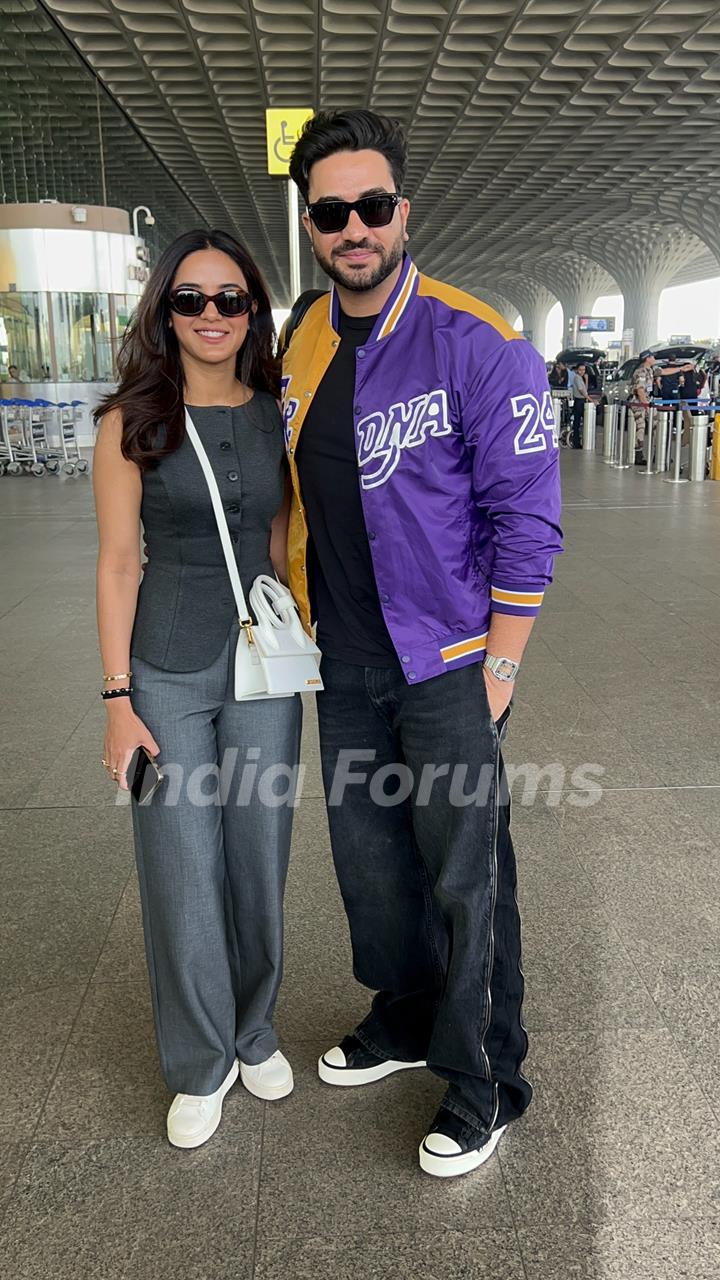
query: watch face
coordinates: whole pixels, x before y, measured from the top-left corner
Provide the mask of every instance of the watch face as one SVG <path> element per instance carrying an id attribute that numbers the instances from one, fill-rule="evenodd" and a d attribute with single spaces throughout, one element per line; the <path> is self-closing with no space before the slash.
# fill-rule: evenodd
<path id="1" fill-rule="evenodd" d="M 498 665 L 497 669 L 497 673 L 501 678 L 510 679 L 512 678 L 515 672 L 515 665 L 510 659 L 502 659 Z"/>

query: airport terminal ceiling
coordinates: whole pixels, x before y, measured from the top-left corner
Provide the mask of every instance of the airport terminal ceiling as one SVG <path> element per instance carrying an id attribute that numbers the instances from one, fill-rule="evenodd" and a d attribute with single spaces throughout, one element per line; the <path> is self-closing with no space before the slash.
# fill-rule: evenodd
<path id="1" fill-rule="evenodd" d="M 557 299 L 578 314 L 599 294 L 621 289 L 640 332 L 655 293 L 671 282 L 718 274 L 720 267 L 720 6 L 717 0 L 312 0 L 0 0 L 0 38 L 6 82 L 0 119 L 0 172 L 3 201 L 43 199 L 151 206 L 157 219 L 156 246 L 193 222 L 224 226 L 241 236 L 262 263 L 279 306 L 288 302 L 285 182 L 266 176 L 265 107 L 366 105 L 401 118 L 409 136 L 410 160 L 406 192 L 412 200 L 412 250 L 420 267 L 521 311 L 527 326 Z M 303 285 L 314 284 L 312 259 L 303 249 Z"/>

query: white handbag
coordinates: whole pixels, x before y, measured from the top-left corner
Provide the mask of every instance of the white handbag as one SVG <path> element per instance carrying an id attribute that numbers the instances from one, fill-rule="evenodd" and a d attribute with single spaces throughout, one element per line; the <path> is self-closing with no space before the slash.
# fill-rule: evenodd
<path id="1" fill-rule="evenodd" d="M 289 589 L 269 575 L 258 575 L 250 591 L 250 603 L 256 622 L 248 611 L 218 487 L 210 462 L 187 408 L 185 414 L 186 431 L 201 464 L 209 490 L 237 608 L 241 628 L 236 649 L 234 691 L 236 700 L 254 700 L 263 698 L 292 696 L 295 692 L 319 692 L 324 688 L 319 671 L 320 651 L 302 627 L 296 603 Z"/>

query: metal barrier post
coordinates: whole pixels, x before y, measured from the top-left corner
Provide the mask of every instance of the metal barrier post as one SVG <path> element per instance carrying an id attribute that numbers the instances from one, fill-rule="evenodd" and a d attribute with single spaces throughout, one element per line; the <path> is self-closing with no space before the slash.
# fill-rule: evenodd
<path id="1" fill-rule="evenodd" d="M 656 474 L 657 466 L 654 470 L 652 465 L 653 457 L 653 438 L 654 416 L 654 407 L 650 405 L 645 436 L 646 464 L 645 468 L 637 468 L 637 474 L 646 477 Z"/>
<path id="2" fill-rule="evenodd" d="M 686 478 L 680 478 L 682 442 L 682 410 L 678 409 L 675 414 L 675 446 L 673 476 L 664 478 L 664 482 L 676 484 L 688 482 Z"/>
<path id="3" fill-rule="evenodd" d="M 584 407 L 583 438 L 583 450 L 586 451 L 594 452 L 595 448 L 596 420 L 596 406 L 592 401 L 586 400 Z"/>
<path id="4" fill-rule="evenodd" d="M 713 444 L 711 458 L 710 478 L 720 482 L 720 409 L 716 404 L 715 411 L 713 434 Z"/>
<path id="5" fill-rule="evenodd" d="M 656 460 L 655 472 L 658 473 L 664 472 L 667 468 L 668 436 L 668 421 L 669 415 L 666 409 L 658 409 L 655 456 Z"/>
<path id="6" fill-rule="evenodd" d="M 624 433 L 626 428 L 628 415 L 630 411 L 627 405 L 621 405 L 615 444 L 615 455 L 611 465 L 617 469 L 626 469 L 626 465 L 623 460 L 625 448 L 625 437 Z"/>
<path id="7" fill-rule="evenodd" d="M 603 419 L 603 461 L 607 464 L 612 462 L 615 443 L 615 438 L 617 426 L 617 415 L 618 405 L 614 402 L 605 405 Z"/>
<path id="8" fill-rule="evenodd" d="M 622 440 L 625 409 L 624 404 L 618 404 L 617 409 L 617 415 L 615 421 L 615 427 L 613 435 L 612 452 L 609 461 L 609 465 L 616 468 L 618 460 L 618 442 Z"/>
<path id="9" fill-rule="evenodd" d="M 555 424 L 555 430 L 556 438 L 559 442 L 561 432 L 562 412 L 562 400 L 556 396 L 552 396 L 552 402 Z"/>
<path id="10" fill-rule="evenodd" d="M 627 421 L 626 456 L 626 467 L 632 467 L 634 464 L 636 449 L 636 440 L 637 426 L 634 411 L 631 407 L 628 414 Z"/>
<path id="11" fill-rule="evenodd" d="M 692 431 L 690 457 L 690 481 L 695 482 L 704 481 L 706 477 L 709 421 L 709 415 L 698 415 L 693 422 Z"/>
<path id="12" fill-rule="evenodd" d="M 628 445 L 626 447 L 626 431 L 628 442 L 631 437 L 634 445 L 634 417 L 628 404 L 622 406 L 616 445 L 616 457 L 612 465 L 618 470 L 628 469 L 631 464 L 626 461 Z"/>

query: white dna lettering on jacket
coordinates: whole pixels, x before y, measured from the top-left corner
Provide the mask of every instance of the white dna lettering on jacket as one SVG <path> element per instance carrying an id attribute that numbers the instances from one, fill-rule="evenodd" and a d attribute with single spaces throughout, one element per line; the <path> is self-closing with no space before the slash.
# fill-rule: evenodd
<path id="1" fill-rule="evenodd" d="M 281 379 L 281 408 L 284 430 L 284 436 L 286 449 L 289 448 L 292 438 L 293 420 L 299 408 L 299 400 L 289 396 L 289 387 L 292 380 L 292 375 L 284 375 Z"/>
<path id="2" fill-rule="evenodd" d="M 403 450 L 421 447 L 429 436 L 439 437 L 452 434 L 453 429 L 449 420 L 446 390 L 437 389 L 391 406 L 387 412 L 376 411 L 357 422 L 357 450 L 362 489 L 368 490 L 380 487 L 388 481 L 397 467 Z"/>

